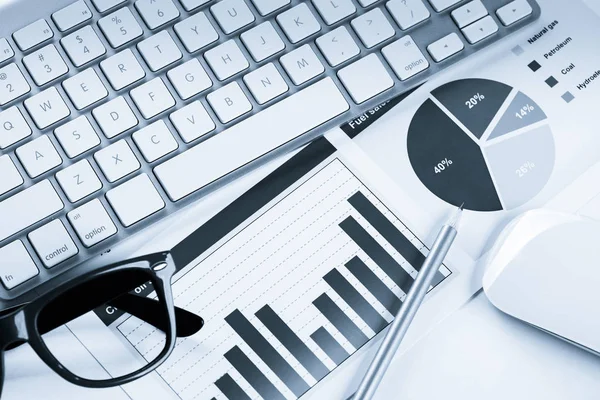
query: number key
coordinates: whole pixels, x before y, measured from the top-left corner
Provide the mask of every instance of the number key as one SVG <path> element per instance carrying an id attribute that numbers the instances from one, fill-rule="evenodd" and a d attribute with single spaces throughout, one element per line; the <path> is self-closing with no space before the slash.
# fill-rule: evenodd
<path id="1" fill-rule="evenodd" d="M 142 17 L 147 26 L 152 30 L 157 28 L 179 17 L 180 14 L 177 8 L 171 0 L 138 0 L 134 3 L 136 8 Z"/>
<path id="2" fill-rule="evenodd" d="M 12 63 L 0 69 L 0 107 L 27 93 L 32 90 L 16 64 Z"/>
<path id="3" fill-rule="evenodd" d="M 60 77 L 68 72 L 68 68 L 61 56 L 58 52 L 54 45 L 50 44 L 39 50 L 23 58 L 23 62 L 37 85 L 41 86 Z"/>
<path id="4" fill-rule="evenodd" d="M 142 35 L 143 31 L 131 12 L 128 7 L 124 7 L 99 20 L 98 23 L 102 31 L 113 48 L 117 48 L 136 39 Z"/>
<path id="5" fill-rule="evenodd" d="M 106 50 L 104 46 L 91 26 L 87 26 L 67 36 L 60 41 L 67 54 L 75 66 L 79 67 L 105 54 Z"/>

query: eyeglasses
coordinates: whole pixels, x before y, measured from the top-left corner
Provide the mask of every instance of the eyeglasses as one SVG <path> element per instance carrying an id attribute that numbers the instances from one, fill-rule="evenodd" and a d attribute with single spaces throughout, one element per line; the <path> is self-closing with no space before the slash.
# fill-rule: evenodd
<path id="1" fill-rule="evenodd" d="M 204 321 L 199 316 L 174 306 L 171 287 L 171 280 L 176 268 L 170 253 L 157 253 L 107 266 L 74 279 L 29 303 L 0 312 L 0 397 L 2 392 L 4 377 L 4 352 L 25 343 L 29 344 L 37 354 L 52 370 L 71 383 L 88 388 L 103 388 L 122 385 L 137 379 L 153 371 L 168 358 L 175 346 L 177 337 L 191 336 L 202 328 Z M 107 334 L 108 328 L 93 314 L 93 310 L 103 305 L 114 307 L 125 314 L 122 318 L 138 318 L 137 331 L 124 332 L 131 341 L 142 335 L 147 335 L 145 330 L 154 329 L 162 334 L 152 335 L 153 343 L 145 343 L 144 351 L 133 354 L 123 342 L 124 336 Z M 152 284 L 157 299 L 137 296 L 131 291 L 144 284 Z M 95 360 L 90 354 L 101 355 L 102 360 Z M 77 329 L 77 337 L 71 332 Z M 124 329 L 118 326 L 114 329 Z"/>

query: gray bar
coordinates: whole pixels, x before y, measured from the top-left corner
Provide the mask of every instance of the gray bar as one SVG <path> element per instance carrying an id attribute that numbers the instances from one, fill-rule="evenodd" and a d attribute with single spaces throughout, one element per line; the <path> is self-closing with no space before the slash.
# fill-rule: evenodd
<path id="1" fill-rule="evenodd" d="M 238 346 L 235 346 L 224 355 L 224 356 L 228 361 L 240 374 L 257 392 L 260 396 L 266 400 L 285 400 L 285 397 L 281 393 L 265 375 L 264 375 Z"/>
<path id="2" fill-rule="evenodd" d="M 334 269 L 324 276 L 324 279 L 332 288 L 369 326 L 376 334 L 383 329 L 387 324 L 387 322 L 352 285 L 338 270 Z"/>
<path id="3" fill-rule="evenodd" d="M 360 329 L 331 299 L 327 294 L 323 294 L 313 301 L 314 305 L 353 346 L 358 349 L 368 341 L 368 338 Z"/>
<path id="4" fill-rule="evenodd" d="M 348 353 L 336 340 L 325 328 L 321 327 L 310 336 L 316 344 L 321 348 L 336 365 L 340 364 L 349 357 Z"/>
<path id="5" fill-rule="evenodd" d="M 258 311 L 255 315 L 286 348 L 308 371 L 318 382 L 320 380 L 329 373 L 328 369 L 308 347 L 271 308 L 270 306 L 266 305 Z"/>
<path id="6" fill-rule="evenodd" d="M 340 227 L 393 281 L 407 294 L 414 280 L 376 240 L 351 216 L 350 216 L 340 223 Z"/>
<path id="7" fill-rule="evenodd" d="M 396 250 L 400 254 L 412 265 L 415 270 L 420 271 L 421 267 L 424 262 L 426 257 L 421 252 L 405 235 L 400 232 L 386 216 L 380 212 L 377 208 L 363 193 L 359 191 L 350 197 L 348 201 Z M 446 277 L 440 272 L 436 275 L 434 287 Z"/>
<path id="8" fill-rule="evenodd" d="M 348 202 L 395 248 L 417 271 L 419 271 L 426 257 L 410 241 L 410 240 L 399 231 L 386 216 L 379 211 L 375 205 L 371 202 L 359 191 L 349 198 Z"/>
<path id="9" fill-rule="evenodd" d="M 360 258 L 355 257 L 345 264 L 346 268 L 358 279 L 389 312 L 393 315 L 397 315 L 401 305 L 401 301 Z"/>
<path id="10" fill-rule="evenodd" d="M 309 390 L 309 386 L 291 366 L 245 317 L 239 310 L 235 310 L 224 319 L 247 344 L 283 382 L 298 397 Z"/>
<path id="11" fill-rule="evenodd" d="M 225 374 L 214 383 L 222 393 L 230 400 L 251 400 L 250 396 L 247 395 L 243 390 L 233 379 L 229 374 Z"/>

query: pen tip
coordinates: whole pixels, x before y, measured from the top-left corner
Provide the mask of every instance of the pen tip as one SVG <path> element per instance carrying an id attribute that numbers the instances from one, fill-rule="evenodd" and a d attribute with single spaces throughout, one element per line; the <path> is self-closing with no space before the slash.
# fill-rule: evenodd
<path id="1" fill-rule="evenodd" d="M 459 206 L 448 221 L 446 225 L 450 226 L 456 229 L 457 229 L 459 223 L 461 218 L 462 213 L 464 209 L 464 202 L 460 207 Z"/>

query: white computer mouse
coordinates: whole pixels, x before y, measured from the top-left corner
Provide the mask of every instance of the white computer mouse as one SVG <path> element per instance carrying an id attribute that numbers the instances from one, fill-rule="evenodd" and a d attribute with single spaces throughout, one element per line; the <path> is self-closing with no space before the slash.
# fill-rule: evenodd
<path id="1" fill-rule="evenodd" d="M 544 210 L 534 210 L 526 213 L 516 219 L 504 230 L 490 254 L 483 282 L 483 288 L 489 299 L 497 308 L 510 315 L 583 348 L 600 355 L 600 223 L 584 217 Z"/>

